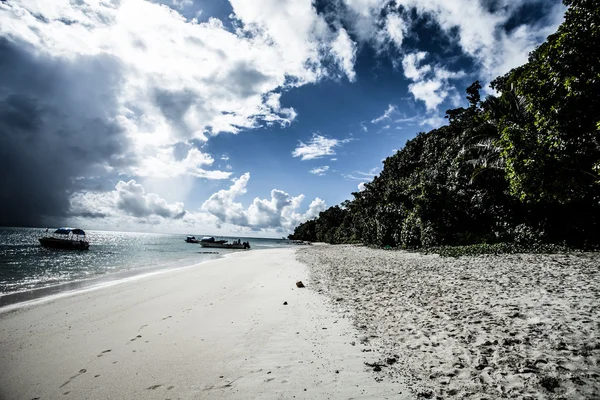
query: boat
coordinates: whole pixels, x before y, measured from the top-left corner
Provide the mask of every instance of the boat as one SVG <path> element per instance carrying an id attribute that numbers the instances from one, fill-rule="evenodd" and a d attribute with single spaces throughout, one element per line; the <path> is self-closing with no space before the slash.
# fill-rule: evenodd
<path id="1" fill-rule="evenodd" d="M 200 243 L 198 242 L 200 241 L 193 236 L 187 236 L 185 240 L 185 242 L 190 243 Z"/>
<path id="2" fill-rule="evenodd" d="M 86 237 L 86 233 L 82 229 L 76 228 L 62 227 L 64 228 L 59 228 L 51 234 L 48 234 L 48 228 L 46 230 L 47 235 L 39 239 L 42 246 L 48 248 L 60 249 L 85 250 L 89 249 L 90 244 Z"/>
<path id="3" fill-rule="evenodd" d="M 230 243 L 226 240 L 218 240 L 213 237 L 203 237 L 200 241 L 200 246 L 208 248 L 213 248 L 236 249 L 250 249 L 250 244 L 247 242 L 243 242 L 239 239 L 234 241 Z"/>

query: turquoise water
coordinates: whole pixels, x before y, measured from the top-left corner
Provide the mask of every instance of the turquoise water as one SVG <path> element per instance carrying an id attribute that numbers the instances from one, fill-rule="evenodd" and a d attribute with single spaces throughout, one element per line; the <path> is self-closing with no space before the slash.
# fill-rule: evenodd
<path id="1" fill-rule="evenodd" d="M 21 228 L 0 228 L 0 306 L 62 291 L 102 282 L 120 279 L 154 271 L 192 265 L 219 257 L 237 250 L 203 248 L 198 244 L 189 244 L 184 241 L 186 235 L 97 231 L 86 231 L 91 245 L 88 251 L 46 249 L 40 245 L 38 238 L 44 235 L 45 229 Z M 251 243 L 252 250 L 287 246 L 287 240 L 240 238 Z M 194 234 L 198 238 L 204 235 Z"/>

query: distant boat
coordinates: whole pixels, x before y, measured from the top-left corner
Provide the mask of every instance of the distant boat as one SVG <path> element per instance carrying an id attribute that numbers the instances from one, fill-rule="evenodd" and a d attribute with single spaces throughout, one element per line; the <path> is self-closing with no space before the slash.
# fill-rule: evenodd
<path id="1" fill-rule="evenodd" d="M 198 242 L 200 241 L 193 236 L 187 236 L 185 240 L 185 242 L 190 243 L 200 243 Z"/>
<path id="2" fill-rule="evenodd" d="M 237 249 L 250 249 L 250 244 L 247 242 L 241 242 L 241 240 L 234 241 L 230 243 L 226 240 L 217 240 L 213 237 L 203 237 L 200 241 L 200 246 L 208 248 L 214 248 Z"/>
<path id="3" fill-rule="evenodd" d="M 65 228 L 59 228 L 51 234 L 50 234 L 38 239 L 43 247 L 59 249 L 81 250 L 85 250 L 89 249 L 90 244 L 86 237 L 86 233 L 81 229 L 64 227 Z M 46 233 L 48 233 L 48 229 L 46 229 Z"/>

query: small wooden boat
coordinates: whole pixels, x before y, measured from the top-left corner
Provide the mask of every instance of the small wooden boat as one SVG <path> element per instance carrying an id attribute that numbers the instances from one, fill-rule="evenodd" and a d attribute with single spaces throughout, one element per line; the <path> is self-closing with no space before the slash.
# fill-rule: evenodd
<path id="1" fill-rule="evenodd" d="M 50 234 L 38 239 L 42 246 L 48 248 L 75 250 L 85 250 L 89 249 L 90 244 L 86 237 L 86 233 L 81 229 L 64 227 L 66 228 L 60 228 Z M 45 232 L 49 232 L 47 228 Z"/>
<path id="2" fill-rule="evenodd" d="M 213 248 L 236 249 L 250 249 L 250 245 L 249 242 L 242 242 L 239 239 L 230 243 L 226 240 L 217 240 L 213 237 L 203 237 L 200 241 L 200 246 L 208 248 Z"/>
<path id="3" fill-rule="evenodd" d="M 187 236 L 185 240 L 185 242 L 190 243 L 196 243 L 196 245 L 200 241 L 193 236 Z"/>

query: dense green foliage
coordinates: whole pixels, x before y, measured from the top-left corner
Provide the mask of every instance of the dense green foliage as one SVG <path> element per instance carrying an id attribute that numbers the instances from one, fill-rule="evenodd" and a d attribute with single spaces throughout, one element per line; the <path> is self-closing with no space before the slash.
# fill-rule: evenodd
<path id="1" fill-rule="evenodd" d="M 412 248 L 457 245 L 512 243 L 519 246 L 541 246 L 545 243 L 558 243 L 579 247 L 591 247 L 600 245 L 600 6 L 598 0 L 564 0 L 568 8 L 563 25 L 530 55 L 528 63 L 495 80 L 491 86 L 500 94 L 481 99 L 479 81 L 467 88 L 469 107 L 447 110 L 448 125 L 416 136 L 404 148 L 385 160 L 382 172 L 351 200 L 320 213 L 319 217 L 298 226 L 291 238 L 332 243 L 362 242 L 370 245 Z"/>

